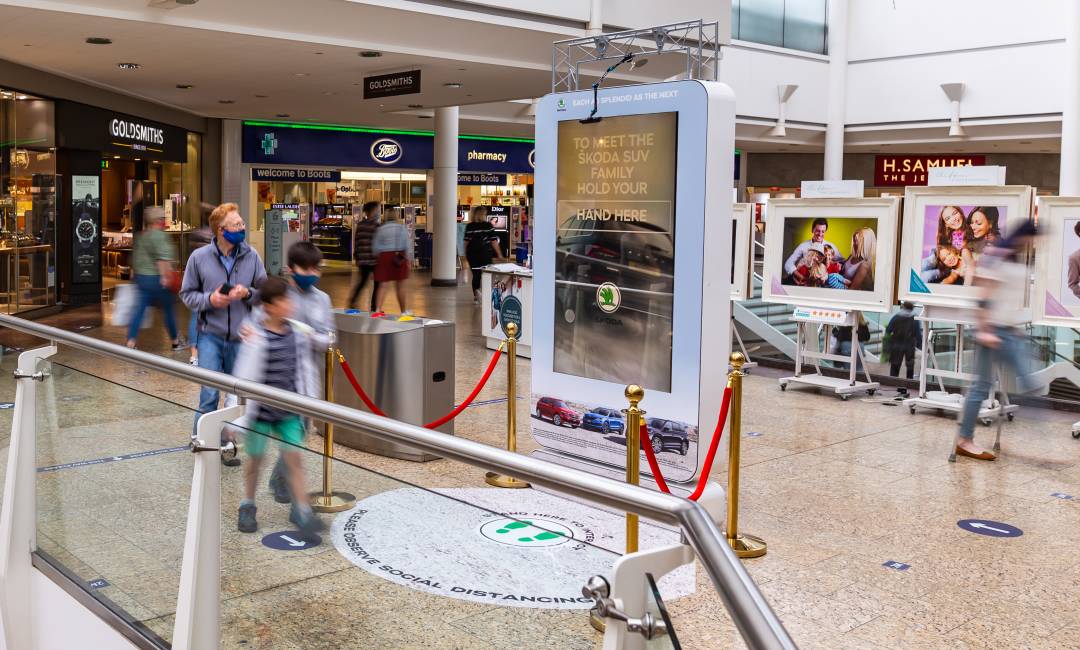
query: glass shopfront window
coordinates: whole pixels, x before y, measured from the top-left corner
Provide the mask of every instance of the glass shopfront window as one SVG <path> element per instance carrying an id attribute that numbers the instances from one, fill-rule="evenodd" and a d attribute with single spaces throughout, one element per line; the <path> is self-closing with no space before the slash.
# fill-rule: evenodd
<path id="1" fill-rule="evenodd" d="M 0 89 L 0 309 L 9 314 L 54 305 L 56 300 L 55 255 L 57 208 L 54 121 L 54 107 L 52 102 L 12 90 Z"/>

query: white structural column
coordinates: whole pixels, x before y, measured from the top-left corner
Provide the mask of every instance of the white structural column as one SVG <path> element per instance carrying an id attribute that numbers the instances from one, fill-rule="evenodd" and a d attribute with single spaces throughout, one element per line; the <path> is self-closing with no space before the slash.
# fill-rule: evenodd
<path id="1" fill-rule="evenodd" d="M 434 233 L 432 257 L 432 286 L 457 286 L 456 258 L 456 222 L 457 198 L 459 107 L 453 106 L 435 109 L 434 168 L 434 203 L 429 221 Z"/>
<path id="2" fill-rule="evenodd" d="M 824 180 L 841 180 L 843 176 L 844 131 L 846 112 L 846 79 L 848 60 L 848 0 L 829 0 L 827 11 L 828 46 L 829 54 L 827 121 L 826 127 L 824 161 Z"/>
<path id="3" fill-rule="evenodd" d="M 1064 95 L 1062 122 L 1059 186 L 1059 196 L 1080 196 L 1080 3 L 1074 1 L 1066 2 L 1065 70 L 1062 79 Z"/>

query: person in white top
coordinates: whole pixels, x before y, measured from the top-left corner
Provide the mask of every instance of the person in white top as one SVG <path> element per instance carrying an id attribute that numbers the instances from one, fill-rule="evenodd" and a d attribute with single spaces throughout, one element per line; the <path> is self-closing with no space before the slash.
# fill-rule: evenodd
<path id="1" fill-rule="evenodd" d="M 810 249 L 812 244 L 817 243 L 821 244 L 834 250 L 834 262 L 841 264 L 845 263 L 845 258 L 834 244 L 824 240 L 825 234 L 828 228 L 828 221 L 824 218 L 816 218 L 812 223 L 811 239 L 802 243 L 789 255 L 784 264 L 783 269 L 785 275 L 789 276 L 794 273 L 798 264 Z"/>
<path id="2" fill-rule="evenodd" d="M 995 380 L 994 368 L 996 364 L 1008 366 L 1015 373 L 1021 393 L 1029 389 L 1025 357 L 1023 332 L 1017 327 L 1031 320 L 1030 312 L 1024 305 L 1029 272 L 1026 262 L 1026 254 L 1037 233 L 1034 223 L 1027 222 L 1005 241 L 988 248 L 978 261 L 975 271 L 975 286 L 980 289 L 979 307 L 977 311 L 976 350 L 976 369 L 977 379 L 973 382 L 965 399 L 956 446 L 956 454 L 980 460 L 996 460 L 995 453 L 978 448 L 974 442 L 974 428 L 982 403 L 989 395 Z"/>

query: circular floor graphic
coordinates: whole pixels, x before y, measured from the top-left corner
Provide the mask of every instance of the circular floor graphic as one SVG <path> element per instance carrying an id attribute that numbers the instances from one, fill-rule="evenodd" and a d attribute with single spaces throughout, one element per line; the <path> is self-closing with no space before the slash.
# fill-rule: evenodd
<path id="1" fill-rule="evenodd" d="M 336 517 L 330 532 L 335 548 L 355 565 L 386 580 L 421 591 L 457 599 L 516 607 L 555 609 L 589 609 L 593 602 L 580 594 L 587 578 L 598 573 L 609 577 L 623 545 L 624 517 L 533 490 L 445 489 L 430 491 L 417 488 L 403 488 L 369 497 Z M 693 592 L 695 568 L 688 564 L 660 580 L 660 590 L 667 601 Z M 640 534 L 642 549 L 677 543 L 679 534 L 669 529 L 642 523 Z"/>

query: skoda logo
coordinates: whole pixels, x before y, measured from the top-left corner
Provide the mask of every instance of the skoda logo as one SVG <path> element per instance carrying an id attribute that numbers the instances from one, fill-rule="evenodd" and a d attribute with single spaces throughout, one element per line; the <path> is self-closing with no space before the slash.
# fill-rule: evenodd
<path id="1" fill-rule="evenodd" d="M 403 154 L 403 150 L 400 144 L 395 140 L 388 138 L 382 138 L 375 141 L 371 146 L 370 153 L 373 160 L 379 164 L 390 165 L 397 163 L 401 158 Z"/>

